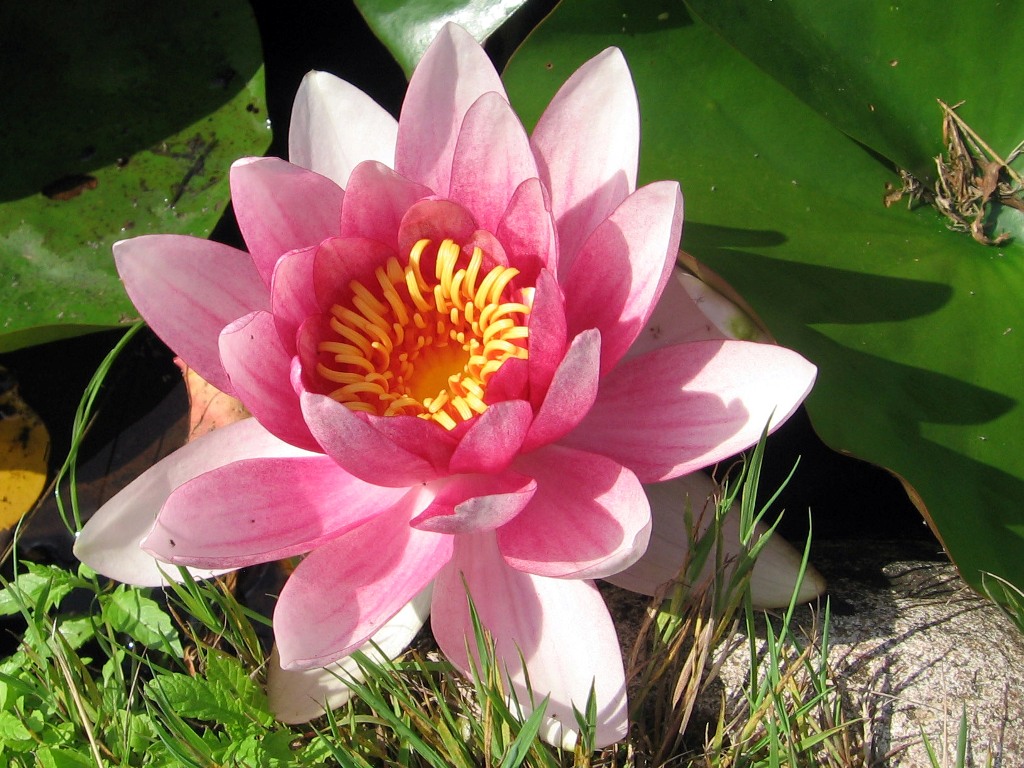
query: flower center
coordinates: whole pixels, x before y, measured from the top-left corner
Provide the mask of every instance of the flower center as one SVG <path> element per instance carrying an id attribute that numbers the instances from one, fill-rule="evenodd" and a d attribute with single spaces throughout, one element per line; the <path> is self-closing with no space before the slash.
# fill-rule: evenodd
<path id="1" fill-rule="evenodd" d="M 394 256 L 374 273 L 377 284 L 372 289 L 355 280 L 350 283 L 351 297 L 345 306 L 336 303 L 330 310 L 329 325 L 333 333 L 319 343 L 318 373 L 335 387 L 328 395 L 352 410 L 382 415 L 413 415 L 433 420 L 448 429 L 486 410 L 485 391 L 489 380 L 508 358 L 527 358 L 525 317 L 530 306 L 507 297 L 509 283 L 519 272 L 511 267 L 495 266 L 482 277 L 483 253 L 476 247 L 468 260 L 454 241 L 445 239 L 438 248 L 432 277 L 423 274 L 421 265 L 429 240 L 417 241 L 404 268 Z"/>

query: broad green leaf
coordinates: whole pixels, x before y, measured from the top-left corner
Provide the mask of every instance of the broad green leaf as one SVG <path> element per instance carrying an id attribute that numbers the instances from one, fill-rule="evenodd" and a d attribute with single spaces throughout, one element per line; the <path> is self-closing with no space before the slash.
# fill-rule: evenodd
<path id="1" fill-rule="evenodd" d="M 77 768 L 82 767 L 89 768 L 95 765 L 95 761 L 90 755 L 69 749 L 42 747 L 36 752 L 35 757 L 42 768 Z"/>
<path id="2" fill-rule="evenodd" d="M 223 689 L 231 698 L 239 703 L 251 719 L 267 724 L 273 722 L 266 695 L 260 687 L 251 677 L 240 661 L 235 657 L 215 651 L 209 651 L 207 657 L 206 673 L 208 684 Z"/>
<path id="3" fill-rule="evenodd" d="M 32 736 L 19 717 L 13 713 L 4 711 L 0 711 L 0 745 L 7 746 L 11 746 L 12 742 L 30 741 Z"/>
<path id="4" fill-rule="evenodd" d="M 24 608 L 29 609 L 38 608 L 37 613 L 44 614 L 59 603 L 72 591 L 74 578 L 61 568 L 30 563 L 26 563 L 26 570 L 19 573 L 14 582 L 0 590 L 0 616 L 13 615 L 19 613 Z"/>
<path id="5" fill-rule="evenodd" d="M 68 648 L 77 650 L 95 636 L 95 627 L 92 617 L 87 616 L 74 618 L 63 616 L 58 621 L 57 628 L 64 640 Z"/>
<path id="6" fill-rule="evenodd" d="M 178 633 L 169 615 L 157 602 L 146 596 L 137 588 L 120 585 L 110 595 L 100 595 L 100 601 L 103 619 L 108 622 L 115 631 L 124 633 L 151 648 L 161 650 L 168 648 L 180 655 L 182 650 Z"/>
<path id="7" fill-rule="evenodd" d="M 239 703 L 232 698 L 226 690 L 210 685 L 205 679 L 177 673 L 161 674 L 146 685 L 146 691 L 151 697 L 156 695 L 156 688 L 181 717 L 219 723 L 227 728 L 245 726 L 250 722 L 243 712 Z"/>
<path id="8" fill-rule="evenodd" d="M 280 767 L 310 764 L 298 762 L 292 744 L 296 739 L 295 734 L 287 730 L 279 730 L 267 733 L 261 732 L 248 733 L 241 738 L 234 739 L 221 756 L 222 763 L 227 765 Z"/>
<path id="9" fill-rule="evenodd" d="M 891 169 L 705 26 L 689 17 L 680 3 L 663 0 L 643 7 L 605 0 L 565 0 L 515 55 L 505 76 L 510 96 L 529 126 L 561 83 L 585 60 L 611 44 L 622 48 L 638 87 L 643 123 L 641 181 L 679 178 L 687 203 L 682 246 L 721 274 L 754 306 L 781 343 L 799 350 L 819 366 L 819 378 L 807 404 L 816 429 L 829 445 L 885 467 L 900 475 L 968 580 L 978 586 L 982 571 L 991 571 L 1020 586 L 1024 582 L 1024 452 L 1021 448 L 1024 342 L 1019 299 L 1024 293 L 1023 247 L 1018 241 L 999 248 L 981 246 L 965 234 L 951 231 L 931 208 L 883 207 L 885 183 L 898 181 Z M 1015 80 L 994 66 L 989 77 L 972 83 L 970 93 L 945 92 L 945 99 L 989 101 Z M 919 6 L 904 35 L 935 34 L 934 12 Z M 919 43 L 886 53 L 909 72 Z M 941 114 L 936 107 L 932 131 L 941 143 Z M 961 26 L 951 24 L 945 35 L 959 35 Z M 947 38 L 932 38 L 940 49 Z"/>
<path id="10" fill-rule="evenodd" d="M 389 50 L 409 77 L 425 50 L 445 23 L 454 21 L 465 28 L 481 43 L 507 20 L 526 0 L 408 0 L 399 3 L 392 0 L 355 0 L 356 6 L 376 35 Z"/>
<path id="11" fill-rule="evenodd" d="M 164 674 L 147 684 L 147 693 L 153 698 L 161 694 L 181 717 L 216 722 L 229 729 L 244 729 L 256 723 L 266 726 L 273 722 L 267 706 L 265 694 L 246 674 L 240 663 L 235 659 L 211 650 L 207 658 L 207 678 L 189 676 L 177 673 Z"/>
<path id="12" fill-rule="evenodd" d="M 957 0 L 893 0 L 889 2 L 838 3 L 826 9 L 813 0 L 774 0 L 768 3 L 745 0 L 686 0 L 689 7 L 742 53 L 839 128 L 922 179 L 935 177 L 934 157 L 944 150 L 941 132 L 936 131 L 937 98 L 951 105 L 963 101 L 960 113 L 969 123 L 984 126 L 986 141 L 1008 153 L 1024 136 L 1018 83 L 1024 76 L 1024 60 L 1019 56 L 999 56 L 997 62 L 985 52 L 991 50 L 1020 51 L 1024 45 L 1024 4 L 987 0 L 964 3 Z"/>
<path id="13" fill-rule="evenodd" d="M 258 32 L 249 5 L 241 0 L 220 0 L 194 5 L 158 0 L 139 7 L 110 0 L 73 4 L 47 0 L 0 4 L 0 27 L 4 32 L 4 54 L 0 59 L 4 119 L 0 123 L 0 332 L 0 352 L 130 321 L 137 316 L 118 279 L 109 248 L 117 239 L 160 231 L 206 236 L 223 213 L 228 200 L 228 167 L 239 156 L 263 153 L 269 143 Z"/>

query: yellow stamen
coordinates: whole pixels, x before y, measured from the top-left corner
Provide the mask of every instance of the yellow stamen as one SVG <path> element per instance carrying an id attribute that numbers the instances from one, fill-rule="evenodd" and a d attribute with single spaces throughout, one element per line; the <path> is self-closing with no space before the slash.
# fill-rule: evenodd
<path id="1" fill-rule="evenodd" d="M 330 308 L 327 336 L 318 344 L 319 360 L 316 368 L 330 396 L 352 410 L 385 416 L 412 415 L 435 421 L 447 430 L 485 410 L 487 382 L 508 358 L 527 358 L 528 325 L 532 292 L 510 288 L 519 271 L 499 264 L 484 272 L 484 253 L 476 246 L 468 258 L 457 243 L 445 239 L 436 249 L 431 279 L 426 279 L 422 266 L 431 241 L 422 239 L 412 247 L 406 267 L 394 258 L 375 270 L 369 286 L 355 280 L 348 286 L 350 298 Z"/>

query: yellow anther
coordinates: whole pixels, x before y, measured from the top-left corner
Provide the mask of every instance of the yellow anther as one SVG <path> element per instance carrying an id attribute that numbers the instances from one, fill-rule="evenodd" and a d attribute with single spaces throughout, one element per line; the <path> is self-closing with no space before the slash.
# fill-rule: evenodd
<path id="1" fill-rule="evenodd" d="M 365 336 L 354 329 L 342 324 L 337 318 L 331 317 L 329 325 L 337 334 L 350 341 L 360 349 L 361 353 L 368 356 L 371 348 L 369 340 L 365 338 Z"/>
<path id="2" fill-rule="evenodd" d="M 478 413 L 482 413 L 486 408 L 486 404 L 475 393 L 469 392 L 464 395 L 465 400 L 472 410 Z"/>
<path id="3" fill-rule="evenodd" d="M 522 339 L 524 340 L 528 338 L 529 334 L 528 328 L 524 326 L 516 326 L 506 331 L 503 335 L 503 339 L 509 340 L 514 339 Z"/>
<path id="4" fill-rule="evenodd" d="M 403 275 L 400 274 L 398 280 L 394 282 L 390 279 L 389 275 L 383 269 L 379 268 L 375 271 L 375 275 L 381 288 L 382 295 L 387 302 L 395 316 L 396 321 L 395 325 L 401 326 L 408 322 L 408 312 L 406 307 L 395 287 L 395 282 L 401 282 Z M 396 265 L 397 267 L 397 261 L 393 260 Z"/>
<path id="5" fill-rule="evenodd" d="M 410 271 L 406 275 L 405 281 L 412 301 L 419 310 L 425 312 L 430 311 L 431 306 L 423 296 L 414 273 Z"/>
<path id="6" fill-rule="evenodd" d="M 488 298 L 491 287 L 499 277 L 501 267 L 497 267 L 488 272 L 483 279 L 479 287 L 473 296 L 473 300 L 479 307 L 486 307 L 489 303 Z"/>
<path id="7" fill-rule="evenodd" d="M 480 398 L 483 398 L 484 394 L 484 388 L 475 380 L 465 376 L 461 381 L 461 385 L 467 392 Z"/>
<path id="8" fill-rule="evenodd" d="M 489 346 L 490 342 L 503 331 L 515 327 L 514 321 L 509 318 L 505 318 L 496 322 L 490 323 L 484 331 L 483 336 L 483 341 L 485 346 Z"/>
<path id="9" fill-rule="evenodd" d="M 466 298 L 462 293 L 462 287 L 463 283 L 466 278 L 466 270 L 460 268 L 453 276 L 450 282 L 450 289 L 449 293 L 451 301 L 454 305 L 452 311 L 453 317 L 464 309 Z"/>
<path id="10" fill-rule="evenodd" d="M 442 285 L 435 285 L 433 291 L 433 295 L 436 311 L 439 313 L 445 313 L 447 306 L 447 296 Z"/>
<path id="11" fill-rule="evenodd" d="M 485 256 L 478 246 L 467 259 L 460 245 L 446 238 L 436 249 L 431 280 L 423 275 L 423 257 L 431 243 L 421 239 L 411 249 L 406 267 L 393 257 L 374 271 L 369 286 L 354 280 L 349 285 L 349 299 L 331 308 L 328 325 L 330 335 L 318 344 L 317 372 L 328 387 L 331 396 L 352 410 L 385 416 L 414 415 L 435 421 L 447 430 L 487 409 L 485 398 L 488 379 L 508 358 L 526 358 L 529 329 L 525 322 L 533 295 L 510 287 L 518 272 L 513 268 L 496 265 L 480 278 Z"/>
<path id="12" fill-rule="evenodd" d="M 496 276 L 492 284 L 491 284 L 487 299 L 489 304 L 499 304 L 502 293 L 511 281 L 519 274 L 518 270 L 511 268 L 506 268 L 499 272 L 498 269 L 492 270 L 491 274 Z"/>
<path id="13" fill-rule="evenodd" d="M 471 257 L 466 276 L 464 294 L 467 299 L 473 299 L 476 294 L 476 290 L 475 286 L 483 261 L 481 249 L 476 247 Z"/>
<path id="14" fill-rule="evenodd" d="M 358 347 L 348 344 L 337 342 L 321 342 L 319 346 L 319 351 L 339 355 L 360 355 L 362 351 Z"/>
<path id="15" fill-rule="evenodd" d="M 473 411 L 462 397 L 456 397 L 452 399 L 451 404 L 457 411 L 463 420 L 467 420 L 473 416 Z"/>
<path id="16" fill-rule="evenodd" d="M 337 401 L 343 402 L 345 406 L 354 411 L 364 412 L 372 414 L 376 414 L 377 410 L 372 404 L 363 402 L 358 400 L 344 400 L 338 396 L 337 392 L 332 392 L 328 395 Z"/>
<path id="17" fill-rule="evenodd" d="M 379 301 L 371 292 L 358 281 L 352 280 L 349 285 L 349 289 L 353 292 L 353 298 L 361 301 L 363 306 L 369 307 L 375 313 L 379 315 L 386 311 L 386 306 Z"/>

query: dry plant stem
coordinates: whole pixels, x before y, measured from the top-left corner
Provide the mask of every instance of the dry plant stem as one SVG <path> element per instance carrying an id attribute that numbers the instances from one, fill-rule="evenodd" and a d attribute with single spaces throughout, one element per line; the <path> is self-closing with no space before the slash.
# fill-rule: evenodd
<path id="1" fill-rule="evenodd" d="M 93 725 L 80 696 L 63 647 L 63 638 L 54 626 L 53 631 L 54 642 L 50 645 L 55 658 L 67 685 L 69 693 L 80 719 L 81 726 L 87 737 L 97 768 L 104 768 L 104 763 L 100 755 L 98 746 L 93 731 Z"/>
<path id="2" fill-rule="evenodd" d="M 992 237 L 986 231 L 986 220 L 993 204 L 1005 205 L 1024 212 L 1024 178 L 1010 166 L 1024 151 L 1024 141 L 1020 142 L 1004 160 L 955 112 L 962 102 L 951 106 L 939 100 L 943 115 L 942 133 L 947 155 L 935 157 L 937 176 L 935 189 L 931 189 L 905 170 L 899 170 L 902 185 L 899 189 L 888 183 L 883 201 L 887 208 L 907 195 L 912 203 L 921 200 L 933 205 L 949 219 L 953 230 L 969 232 L 977 242 L 987 245 L 1002 245 L 1011 238 L 1007 232 Z"/>

